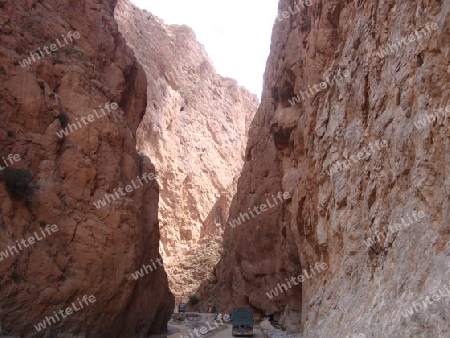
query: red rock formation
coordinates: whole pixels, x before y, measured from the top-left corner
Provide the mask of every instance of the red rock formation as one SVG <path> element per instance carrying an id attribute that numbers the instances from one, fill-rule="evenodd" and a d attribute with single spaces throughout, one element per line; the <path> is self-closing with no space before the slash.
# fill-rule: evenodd
<path id="1" fill-rule="evenodd" d="M 305 337 L 340 337 L 362 332 L 368 337 L 449 336 L 448 298 L 406 319 L 401 313 L 448 282 L 449 228 L 448 222 L 450 184 L 446 150 L 449 146 L 448 116 L 419 130 L 413 124 L 436 107 L 447 107 L 449 98 L 449 28 L 448 1 L 442 2 L 312 1 L 312 5 L 293 15 L 288 13 L 293 1 L 280 0 L 279 10 L 288 14 L 276 20 L 272 40 L 272 50 L 267 65 L 262 103 L 250 128 L 245 164 L 230 211 L 231 220 L 281 191 L 290 193 L 293 197 L 280 207 L 272 209 L 233 229 L 225 230 L 224 253 L 216 269 L 214 284 L 206 287 L 225 310 L 235 306 L 249 305 L 267 314 L 281 312 L 283 327 L 290 332 L 303 331 Z M 317 262 L 325 262 L 330 268 L 271 299 L 266 294 L 278 284 L 313 268 Z M 409 227 L 383 237 L 369 248 L 363 243 L 366 239 L 420 210 L 427 216 Z M 437 30 L 430 31 L 418 41 L 403 45 L 394 55 L 376 56 L 382 49 L 432 22 L 436 22 Z M 312 86 L 346 69 L 351 75 L 317 90 Z M 331 176 L 326 173 L 333 163 L 351 160 L 351 165 Z M 388 145 L 357 158 L 363 149 L 385 140 Z M 305 94 L 293 107 L 289 100 L 308 89 L 310 85 L 314 94 Z"/>
<path id="2" fill-rule="evenodd" d="M 161 249 L 168 273 L 171 290 L 182 298 L 191 295 L 198 287 L 200 282 L 210 277 L 213 266 L 218 262 L 223 230 L 228 214 L 229 205 L 235 192 L 238 176 L 242 167 L 248 127 L 256 110 L 258 102 L 257 97 L 238 85 L 235 80 L 218 76 L 203 46 L 198 43 L 192 30 L 186 26 L 168 25 L 148 12 L 140 10 L 129 2 L 120 0 L 115 13 L 120 30 L 146 71 L 148 84 L 148 101 L 146 114 L 138 131 L 138 149 L 151 158 L 159 173 L 158 181 L 161 186 L 161 197 L 159 218 L 161 230 Z"/>
<path id="3" fill-rule="evenodd" d="M 37 187 L 34 194 L 24 198 L 11 198 L 11 179 L 3 175 L 0 184 L 0 252 L 38 231 L 47 224 L 56 224 L 59 231 L 0 262 L 1 287 L 0 306 L 0 329 L 4 336 L 44 336 L 136 337 L 163 331 L 173 308 L 174 300 L 168 288 L 166 273 L 162 267 L 136 281 L 131 274 L 158 257 L 159 232 L 157 216 L 158 204 L 158 185 L 153 181 L 98 210 L 94 205 L 99 199 L 154 169 L 148 158 L 136 152 L 135 133 L 146 109 L 146 80 L 144 72 L 118 31 L 113 15 L 115 1 L 63 1 L 59 0 L 23 1 L 1 0 L 0 8 L 0 100 L 2 123 L 0 130 L 0 157 L 18 153 L 22 158 L 12 166 L 30 171 L 32 176 L 31 185 Z M 65 309 L 85 295 L 95 295 L 95 302 L 37 334 L 34 326 L 60 309 Z M 83 125 L 81 119 L 109 102 L 119 104 L 117 111 Z M 80 37 L 47 53 L 44 47 L 63 42 L 69 31 L 79 31 Z M 81 127 L 61 138 L 57 136 L 67 116 L 69 124 L 81 123 Z M 19 62 L 40 48 L 44 55 L 22 68 Z M 12 182 L 16 189 L 21 182 Z"/>

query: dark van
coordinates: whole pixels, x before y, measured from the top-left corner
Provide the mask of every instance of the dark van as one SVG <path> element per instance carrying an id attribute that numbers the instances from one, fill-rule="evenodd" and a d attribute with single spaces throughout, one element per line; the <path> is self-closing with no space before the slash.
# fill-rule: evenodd
<path id="1" fill-rule="evenodd" d="M 232 320 L 232 336 L 253 336 L 253 310 L 246 308 L 237 308 L 233 309 Z"/>

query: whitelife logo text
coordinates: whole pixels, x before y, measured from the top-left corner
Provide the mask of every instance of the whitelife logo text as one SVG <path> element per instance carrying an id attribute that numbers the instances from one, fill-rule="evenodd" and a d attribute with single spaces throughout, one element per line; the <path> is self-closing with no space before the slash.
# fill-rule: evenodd
<path id="1" fill-rule="evenodd" d="M 122 187 L 113 190 L 113 194 L 109 194 L 107 193 L 105 194 L 105 198 L 103 198 L 94 203 L 95 207 L 99 209 L 116 200 L 116 196 L 118 200 L 119 199 L 132 191 L 139 188 L 143 186 L 145 184 L 141 181 L 143 180 L 147 183 L 152 180 L 156 179 L 156 175 L 152 173 L 148 174 L 149 173 L 146 173 L 142 176 L 142 180 L 140 179 L 138 175 L 137 180 L 140 184 L 141 185 L 136 185 L 133 179 L 132 181 L 132 185 L 128 185 L 124 188 Z M 126 193 L 122 190 L 124 190 L 125 188 Z"/>
<path id="2" fill-rule="evenodd" d="M 5 167 L 3 167 L 0 163 L 0 171 L 5 169 L 10 166 L 9 165 L 10 164 L 14 164 L 12 163 L 17 162 L 21 160 L 21 158 L 19 154 L 10 154 L 6 157 L 8 158 L 6 160 L 4 156 L 3 158 L 2 156 L 3 162 L 5 165 Z M 8 163 L 9 160 L 9 164 Z"/>
<path id="3" fill-rule="evenodd" d="M 19 61 L 19 63 L 22 67 L 26 67 L 31 65 L 31 63 L 41 59 L 45 57 L 45 56 L 41 49 L 39 48 L 33 52 L 30 52 L 30 57 L 21 61 Z M 51 44 L 50 47 L 46 46 L 42 47 L 47 54 L 48 55 L 58 50 L 58 48 L 56 44 Z M 73 38 L 77 39 L 80 38 L 80 32 L 76 31 L 72 34 L 71 30 L 67 34 L 67 38 L 72 42 L 74 41 Z M 60 39 L 56 39 L 56 41 L 59 47 L 60 48 L 64 46 L 69 44 L 69 43 L 64 35 L 61 36 L 66 44 L 62 44 L 59 40 Z"/>
<path id="4" fill-rule="evenodd" d="M 262 204 L 258 207 L 259 206 L 255 206 L 253 209 L 257 215 L 254 215 L 250 208 L 248 208 L 249 211 L 252 217 L 251 217 L 246 213 L 240 213 L 239 217 L 233 220 L 228 222 L 231 227 L 233 228 L 242 223 L 248 221 L 252 218 L 254 218 L 258 215 L 267 210 L 278 205 L 278 200 L 282 203 L 283 201 L 288 199 L 292 196 L 287 192 L 281 193 L 283 192 L 279 192 L 276 198 L 272 195 L 274 206 L 270 203 L 269 199 L 266 199 L 267 205 L 266 204 Z"/>
<path id="5" fill-rule="evenodd" d="M 314 268 L 310 269 L 311 276 L 308 273 L 305 269 L 303 271 L 304 275 L 299 275 L 296 277 L 292 277 L 288 280 L 286 277 L 286 281 L 288 285 L 278 283 L 276 288 L 273 289 L 268 292 L 266 292 L 266 294 L 269 298 L 270 299 L 279 295 L 278 290 L 279 289 L 280 290 L 280 294 L 292 288 L 290 281 L 295 285 L 299 285 L 297 284 L 302 283 L 305 281 L 305 275 L 307 280 L 308 279 L 309 279 L 316 275 L 314 269 L 316 269 L 317 273 L 319 273 L 327 269 L 328 267 L 327 263 L 321 262 L 322 263 L 316 262 L 315 264 L 315 268 Z"/>
<path id="6" fill-rule="evenodd" d="M 81 123 L 78 118 L 77 118 L 74 124 L 67 123 L 68 127 L 57 132 L 56 133 L 57 136 L 62 139 L 64 136 L 68 136 L 70 129 L 70 132 L 76 131 L 82 127 Z M 103 114 L 102 115 L 98 115 L 97 110 L 94 109 L 95 116 L 91 114 L 86 117 L 87 116 L 83 116 L 82 115 L 81 120 L 85 126 L 86 125 L 88 124 L 87 122 L 91 123 L 95 121 L 95 117 L 98 119 L 102 117 L 107 115 L 103 108 L 97 108 L 103 112 Z M 111 103 L 109 102 L 105 104 L 105 108 L 109 111 L 107 112 L 110 113 L 112 108 L 112 110 L 115 110 L 120 106 L 116 103 Z M 78 123 L 78 128 L 77 126 Z"/>
<path id="7" fill-rule="evenodd" d="M 291 106 L 294 106 L 299 103 L 307 97 L 309 98 L 313 96 L 323 90 L 325 90 L 330 87 L 336 82 L 344 82 L 344 78 L 350 76 L 350 70 L 344 70 L 342 74 L 340 68 L 330 81 L 329 76 L 325 77 L 325 81 L 317 83 L 312 85 L 307 86 L 308 90 L 304 91 L 300 91 L 298 95 L 288 100 Z"/>
<path id="8" fill-rule="evenodd" d="M 376 243 L 377 241 L 380 242 L 383 237 L 387 237 L 389 234 L 393 234 L 397 232 L 403 228 L 407 228 L 411 226 L 414 222 L 418 222 L 426 216 L 425 212 L 421 211 L 418 212 L 418 214 L 415 210 L 412 214 L 414 218 L 414 221 L 411 217 L 411 215 L 407 216 L 410 222 L 409 224 L 405 221 L 404 217 L 402 218 L 401 219 L 401 223 L 397 223 L 391 224 L 388 227 L 388 231 L 377 232 L 376 234 L 369 238 L 365 241 L 363 241 L 366 246 L 370 247 Z"/>
<path id="9" fill-rule="evenodd" d="M 48 326 L 52 326 L 50 325 L 55 324 L 61 320 L 55 310 L 54 312 L 55 316 L 46 316 L 45 320 L 42 320 L 44 321 L 38 323 L 38 325 L 34 325 L 35 328 L 38 332 L 46 328 L 48 323 Z M 67 307 L 64 311 L 61 309 L 57 312 L 61 315 L 62 319 L 63 319 L 72 314 L 84 308 L 82 303 L 78 297 L 78 301 L 80 308 L 76 308 L 75 302 L 72 302 L 70 307 Z M 86 306 L 87 305 L 96 301 L 95 296 L 91 295 L 91 296 L 84 295 L 82 299 Z M 52 323 L 49 323 L 51 319 Z M 56 316 L 56 321 L 55 319 Z"/>
<path id="10" fill-rule="evenodd" d="M 420 310 L 426 310 L 428 307 L 428 305 L 432 305 L 434 301 L 435 302 L 439 301 L 442 299 L 450 296 L 450 291 L 447 285 L 444 287 L 438 290 L 439 294 L 435 293 L 433 295 L 422 298 L 422 306 L 419 301 L 419 303 L 413 302 L 411 307 L 402 312 L 402 315 L 406 318 L 414 314 L 415 310 L 417 314 Z M 442 292 L 445 287 L 446 291 L 446 293 Z"/>
<path id="11" fill-rule="evenodd" d="M 34 236 L 32 236 L 27 239 L 23 239 L 19 242 L 20 241 L 16 241 L 16 246 L 9 246 L 8 245 L 7 250 L 3 251 L 0 252 L 0 261 L 9 257 L 9 252 L 12 256 L 13 255 L 13 251 L 14 249 L 16 254 L 19 254 L 19 250 L 21 251 L 23 250 L 21 244 L 26 248 L 30 246 L 31 245 L 36 243 L 36 240 L 39 241 L 47 237 L 46 232 L 49 235 L 59 230 L 56 224 L 51 225 L 51 227 L 48 223 L 45 228 L 45 232 L 44 233 L 44 229 L 40 229 L 41 235 L 44 237 L 39 237 L 39 235 L 35 232 L 34 231 Z M 28 242 L 29 245 L 25 244 Z M 17 246 L 19 249 L 18 251 Z"/>
<path id="12" fill-rule="evenodd" d="M 380 141 L 378 139 L 375 143 L 376 149 L 374 147 L 372 142 L 355 155 L 351 155 L 349 160 L 344 160 L 343 162 L 337 161 L 332 165 L 331 165 L 329 170 L 327 170 L 327 174 L 331 176 L 336 173 L 340 170 L 349 169 L 353 163 L 357 163 L 359 161 L 366 160 L 376 153 L 377 149 L 379 152 L 383 148 L 388 147 L 388 142 L 385 140 Z M 381 148 L 380 147 L 381 144 Z"/>
<path id="13" fill-rule="evenodd" d="M 210 332 L 219 327 L 219 323 L 217 321 L 215 324 L 216 327 L 215 328 L 210 325 L 209 321 L 207 321 L 206 324 L 208 325 L 209 329 L 205 326 L 203 326 L 199 329 L 196 328 L 192 330 L 195 331 L 192 333 L 190 329 L 187 333 L 191 334 L 190 335 L 190 336 L 185 335 L 187 336 L 180 335 L 180 338 L 194 338 L 194 337 L 193 333 L 195 333 L 196 337 L 198 338 L 207 333 Z M 218 320 L 221 324 L 225 324 L 222 319 L 221 316 Z M 230 320 L 225 319 L 225 322 L 227 322 Z"/>
<path id="14" fill-rule="evenodd" d="M 152 272 L 158 268 L 153 260 L 152 258 L 151 263 L 153 266 L 144 264 L 141 269 L 131 274 L 134 279 L 137 280 L 145 275 L 149 273 L 148 270 L 149 268 L 150 272 Z M 162 258 L 157 257 L 156 260 L 158 262 L 159 266 L 163 266 L 164 265 L 161 259 Z M 145 270 L 145 274 L 144 273 Z"/>
<path id="15" fill-rule="evenodd" d="M 280 22 L 290 17 L 290 15 L 294 15 L 300 12 L 301 11 L 299 5 L 304 9 L 312 5 L 312 1 L 310 0 L 304 0 L 306 1 L 301 0 L 298 2 L 294 3 L 295 12 L 292 8 L 292 6 L 290 6 L 288 7 L 289 13 L 288 11 L 284 11 L 278 15 L 277 19 Z"/>
<path id="16" fill-rule="evenodd" d="M 408 36 L 395 40 L 392 44 L 387 43 L 384 48 L 380 48 L 375 51 L 372 45 L 369 42 L 366 46 L 369 51 L 370 57 L 374 57 L 383 58 L 395 53 L 401 49 L 401 48 L 406 46 L 413 42 L 428 38 L 429 34 L 433 33 L 432 30 L 434 31 L 438 29 L 438 24 L 434 22 L 428 22 L 425 26 L 426 30 L 423 28 L 416 29 L 414 33 L 412 33 Z"/>

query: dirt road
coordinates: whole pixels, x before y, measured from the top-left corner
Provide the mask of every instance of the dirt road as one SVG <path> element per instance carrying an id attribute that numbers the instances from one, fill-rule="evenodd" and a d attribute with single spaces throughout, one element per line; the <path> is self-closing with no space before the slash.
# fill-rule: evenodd
<path id="1" fill-rule="evenodd" d="M 232 338 L 232 327 L 230 323 L 222 323 L 216 322 L 213 318 L 213 314 L 186 313 L 186 318 L 183 320 L 170 320 L 168 327 L 168 335 L 153 336 L 153 338 Z M 258 328 L 255 328 L 253 338 L 264 338 L 262 331 Z M 209 332 L 201 335 L 199 332 L 202 327 Z M 195 335 L 194 331 L 195 327 L 197 330 Z"/>
<path id="2" fill-rule="evenodd" d="M 152 338 L 209 338 L 214 337 L 214 333 L 215 334 L 230 327 L 230 337 L 231 335 L 231 325 L 217 322 L 213 319 L 213 314 L 197 313 L 186 313 L 186 318 L 181 321 L 177 321 L 171 320 L 168 324 L 168 334 L 164 335 L 156 336 L 152 336 Z M 206 333 L 200 334 L 202 328 Z M 198 329 L 195 332 L 194 329 Z"/>
<path id="3" fill-rule="evenodd" d="M 231 325 L 227 325 L 229 326 L 225 329 L 221 330 L 217 332 L 212 332 L 210 336 L 212 338 L 232 338 L 232 329 Z M 255 327 L 254 329 L 254 333 L 253 338 L 264 338 L 264 336 L 260 329 Z"/>

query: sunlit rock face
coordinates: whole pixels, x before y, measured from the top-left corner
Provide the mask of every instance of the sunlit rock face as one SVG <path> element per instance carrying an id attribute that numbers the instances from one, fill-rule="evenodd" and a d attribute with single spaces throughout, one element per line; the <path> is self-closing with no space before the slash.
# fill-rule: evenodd
<path id="1" fill-rule="evenodd" d="M 215 270 L 215 278 L 200 288 L 226 310 L 239 306 L 250 306 L 266 314 L 278 314 L 287 332 L 303 332 L 305 337 L 340 337 L 362 333 L 368 337 L 447 336 L 449 332 L 448 311 L 450 297 L 433 301 L 426 309 L 422 302 L 448 285 L 449 263 L 449 199 L 450 187 L 448 158 L 450 114 L 444 114 L 449 98 L 449 2 L 312 1 L 309 6 L 293 8 L 290 0 L 281 0 L 279 6 L 281 16 L 275 22 L 271 52 L 267 65 L 262 102 L 250 128 L 244 167 L 230 211 L 230 220 L 236 219 L 250 208 L 264 204 L 279 192 L 289 192 L 291 198 L 234 228 L 227 227 L 224 236 L 224 252 Z M 323 262 L 329 267 L 295 285 L 291 278 L 306 274 Z M 411 311 L 414 301 L 423 307 L 410 315 L 403 311 Z M 442 108 L 439 119 L 432 117 L 436 109 Z M 278 296 L 268 293 L 279 285 Z"/>
<path id="2" fill-rule="evenodd" d="M 242 167 L 248 128 L 258 105 L 257 97 L 238 85 L 235 80 L 221 77 L 216 73 L 211 61 L 191 29 L 185 26 L 168 25 L 150 13 L 139 9 L 127 1 L 120 0 L 115 12 L 120 30 L 146 71 L 148 101 L 146 113 L 137 134 L 138 150 L 151 158 L 158 172 L 158 181 L 160 185 L 160 200 L 159 223 L 161 231 L 161 251 L 172 291 L 182 298 L 192 294 L 202 281 L 210 277 L 214 265 L 218 262 L 222 236 L 228 214 L 229 205 L 236 189 L 237 179 Z"/>
<path id="3" fill-rule="evenodd" d="M 66 1 L 55 0 L 37 1 L 22 1 L 2 0 L 0 4 L 0 114 L 2 121 L 0 128 L 0 157 L 18 153 L 22 159 L 11 165 L 14 169 L 24 169 L 30 173 L 30 186 L 35 188 L 34 194 L 0 173 L 0 252 L 10 254 L 0 260 L 0 331 L 2 336 L 15 337 L 141 337 L 164 331 L 174 305 L 174 299 L 168 288 L 167 278 L 163 266 L 137 280 L 131 274 L 159 257 L 158 184 L 153 180 L 100 208 L 94 206 L 101 198 L 155 170 L 149 158 L 136 152 L 136 131 L 145 112 L 147 102 L 145 74 L 119 32 L 113 16 L 115 1 L 96 0 Z M 35 237 L 36 242 L 18 252 L 7 249 L 19 241 Z M 51 322 L 39 331 L 34 326 L 56 313 L 60 318 Z M 73 302 L 79 310 L 63 319 L 58 311 L 71 307 Z M 95 296 L 95 301 L 81 308 L 77 300 L 86 296 Z M 47 224 L 56 225 L 58 230 L 43 238 Z M 65 135 L 57 136 L 67 123 L 73 128 Z M 102 109 L 107 105 L 118 104 L 115 110 Z M 25 66 L 21 60 L 29 57 L 31 65 Z M 98 116 L 82 121 L 94 112 L 95 108 Z"/>

